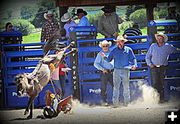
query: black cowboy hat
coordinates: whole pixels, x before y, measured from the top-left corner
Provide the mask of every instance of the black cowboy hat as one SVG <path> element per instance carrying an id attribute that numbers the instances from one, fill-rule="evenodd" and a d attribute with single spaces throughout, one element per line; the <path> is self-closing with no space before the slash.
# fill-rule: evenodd
<path id="1" fill-rule="evenodd" d="M 110 13 L 114 12 L 114 8 L 111 6 L 104 6 L 104 8 L 100 9 L 105 13 Z"/>
<path id="2" fill-rule="evenodd" d="M 77 9 L 77 11 L 76 15 L 80 13 L 84 13 L 84 15 L 87 15 L 87 12 L 82 9 Z"/>

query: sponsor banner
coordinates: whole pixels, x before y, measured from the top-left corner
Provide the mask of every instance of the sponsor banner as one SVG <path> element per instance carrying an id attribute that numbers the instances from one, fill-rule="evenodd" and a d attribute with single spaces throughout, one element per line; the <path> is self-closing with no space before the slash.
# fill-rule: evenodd
<path id="1" fill-rule="evenodd" d="M 81 85 L 81 99 L 80 97 L 81 101 L 81 102 L 91 104 L 101 104 L 101 89 L 100 84 L 87 85 L 85 84 L 83 85 Z"/>
<path id="2" fill-rule="evenodd" d="M 5 98 L 5 107 L 9 108 L 14 107 L 26 107 L 28 102 L 28 98 L 26 93 L 22 94 L 25 95 L 23 97 L 19 97 L 17 96 L 16 87 L 11 87 L 6 89 L 6 94 L 7 94 Z M 36 98 L 34 102 L 35 106 L 38 104 L 38 99 Z"/>
<path id="3" fill-rule="evenodd" d="M 100 104 L 102 103 L 101 90 L 101 84 L 99 83 L 95 84 L 85 84 L 81 85 L 81 102 L 91 104 Z M 141 89 L 140 91 L 138 84 L 137 86 L 137 82 L 133 82 L 135 83 L 130 83 L 130 89 L 131 101 L 137 100 L 142 94 Z M 112 100 L 113 90 L 110 84 L 108 84 L 106 93 L 107 95 L 107 101 L 108 103 L 112 103 Z M 120 89 L 120 101 L 123 102 L 123 89 L 121 84 Z"/>
<path id="4" fill-rule="evenodd" d="M 166 100 L 170 100 L 172 98 L 180 98 L 180 80 L 165 80 L 165 86 L 164 84 L 165 88 L 164 86 L 165 94 L 165 98 Z"/>

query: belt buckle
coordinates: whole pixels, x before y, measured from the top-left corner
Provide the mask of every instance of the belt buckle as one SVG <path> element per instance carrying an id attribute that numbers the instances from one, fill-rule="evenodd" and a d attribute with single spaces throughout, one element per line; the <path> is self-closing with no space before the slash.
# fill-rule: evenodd
<path id="1" fill-rule="evenodd" d="M 160 67 L 160 65 L 156 65 L 156 67 Z"/>

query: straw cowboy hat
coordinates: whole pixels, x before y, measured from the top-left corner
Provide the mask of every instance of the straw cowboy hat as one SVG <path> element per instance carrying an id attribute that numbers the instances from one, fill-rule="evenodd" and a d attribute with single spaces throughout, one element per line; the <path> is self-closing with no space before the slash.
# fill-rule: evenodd
<path id="1" fill-rule="evenodd" d="M 44 13 L 44 18 L 47 19 L 48 19 L 48 16 L 54 16 L 53 12 L 49 10 L 48 11 L 47 13 Z"/>
<path id="2" fill-rule="evenodd" d="M 164 38 L 164 42 L 168 41 L 168 39 L 167 35 L 163 34 L 164 33 L 158 33 L 160 34 L 155 34 L 156 41 L 158 36 L 162 36 Z"/>
<path id="3" fill-rule="evenodd" d="M 61 22 L 66 22 L 70 20 L 72 16 L 68 13 L 65 13 L 61 18 Z"/>
<path id="4" fill-rule="evenodd" d="M 127 42 L 128 40 L 124 38 L 124 37 L 119 35 L 116 39 L 117 40 L 112 40 L 116 42 L 123 41 Z"/>
<path id="5" fill-rule="evenodd" d="M 102 47 L 102 45 L 106 45 L 104 44 L 111 46 L 112 44 L 109 40 L 109 43 L 107 40 L 103 40 L 103 41 L 99 43 L 99 47 Z"/>

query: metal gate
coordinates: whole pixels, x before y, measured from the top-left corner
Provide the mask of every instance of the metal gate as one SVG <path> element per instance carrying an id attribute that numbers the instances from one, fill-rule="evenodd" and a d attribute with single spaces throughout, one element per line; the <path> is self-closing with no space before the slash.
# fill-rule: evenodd
<path id="1" fill-rule="evenodd" d="M 21 98 L 17 97 L 16 88 L 16 84 L 15 86 L 14 79 L 15 75 L 23 73 L 31 73 L 34 69 L 43 55 L 43 51 L 41 48 L 41 47 L 43 43 L 30 43 L 28 44 L 19 44 L 3 45 L 2 47 L 3 59 L 2 57 L 3 63 L 2 61 L 3 71 L 3 75 L 4 83 L 3 87 L 4 93 L 4 107 L 23 107 L 27 105 L 28 99 L 27 94 L 23 94 L 26 96 Z M 45 91 L 48 89 L 52 91 L 53 93 L 53 90 L 51 84 L 49 83 L 40 93 L 38 97 L 36 97 L 35 102 L 34 101 L 35 106 L 41 106 L 45 105 L 45 99 L 44 101 Z M 65 84 L 66 88 L 66 92 L 67 91 L 64 97 L 65 97 L 70 94 L 72 94 L 72 90 L 71 85 L 72 87 L 71 81 L 69 81 Z M 3 49 L 10 48 L 17 47 L 17 46 L 22 48 L 24 50 L 22 51 L 6 51 Z M 68 65 L 70 66 L 70 57 L 66 57 L 68 58 L 66 60 Z M 69 44 L 69 42 L 67 41 L 61 41 L 67 44 Z M 70 79 L 71 75 L 72 74 L 68 74 L 68 79 Z M 49 54 L 52 54 L 52 50 L 51 53 Z"/>
<path id="2" fill-rule="evenodd" d="M 100 83 L 101 85 L 100 78 L 100 74 L 97 69 L 93 66 L 95 58 L 97 54 L 101 49 L 98 45 L 99 42 L 103 40 L 113 40 L 113 38 L 109 38 L 107 39 L 98 39 L 86 40 L 82 40 L 77 42 L 79 51 L 78 56 L 79 56 L 78 61 L 79 76 L 80 90 L 80 101 L 84 103 L 95 104 L 100 104 L 101 102 L 101 98 L 100 91 L 101 93 Z M 137 89 L 138 84 L 137 86 L 136 84 L 141 82 L 150 84 L 151 86 L 150 79 L 150 74 L 149 69 L 146 64 L 145 61 L 145 56 L 148 49 L 150 45 L 150 39 L 148 39 L 148 36 L 140 36 L 136 37 L 130 37 L 128 38 L 135 39 L 140 39 L 143 41 L 140 43 L 132 44 L 128 44 L 126 45 L 130 47 L 137 52 L 136 57 L 138 62 L 138 66 L 136 71 L 131 71 L 130 75 L 131 79 L 130 87 L 131 89 L 131 96 L 132 100 L 137 98 L 140 93 Z M 107 90 L 108 98 L 108 102 L 113 102 L 111 101 L 112 95 L 112 89 L 109 85 Z M 91 47 L 90 45 L 86 46 L 84 45 L 86 44 L 91 44 Z"/>
<path id="3" fill-rule="evenodd" d="M 113 38 L 108 38 L 106 39 L 97 39 L 85 40 L 77 41 L 77 46 L 79 50 L 78 53 L 78 64 L 80 95 L 80 101 L 84 103 L 93 104 L 100 104 L 101 102 L 101 94 L 100 96 L 101 90 L 100 73 L 98 73 L 98 71 L 93 65 L 95 58 L 97 54 L 101 49 L 98 45 L 99 42 L 103 40 L 113 40 Z M 147 65 L 145 61 L 145 59 L 146 53 L 150 46 L 152 41 L 148 36 L 130 36 L 132 37 L 128 37 L 128 39 L 141 39 L 141 43 L 127 44 L 125 45 L 128 46 L 132 48 L 134 52 L 137 59 L 138 65 L 137 69 L 135 71 L 131 71 L 130 74 L 130 83 L 131 101 L 135 100 L 141 95 L 141 91 L 139 90 L 139 86 L 145 83 L 151 86 L 150 69 Z M 179 97 L 180 99 L 180 89 L 179 91 L 180 83 L 180 63 L 179 61 L 180 57 L 180 53 L 170 54 L 168 70 L 166 74 L 164 87 L 165 93 L 165 99 L 168 100 L 172 97 Z M 109 84 L 107 89 L 108 101 L 110 104 L 112 101 L 112 89 Z M 167 43 L 171 44 L 178 48 L 180 48 L 180 41 L 168 41 Z M 179 32 L 176 34 L 167 34 L 168 37 L 176 37 L 180 36 Z M 120 96 L 120 98 L 123 102 L 123 96 Z M 90 45 L 84 45 L 86 44 L 92 44 Z M 122 90 L 119 91 L 122 92 Z"/>
<path id="4" fill-rule="evenodd" d="M 30 43 L 28 44 L 20 44 L 2 45 L 3 78 L 4 102 L 4 107 L 22 107 L 26 106 L 27 102 L 27 97 L 17 98 L 16 87 L 13 81 L 15 75 L 22 73 L 28 73 L 32 72 L 36 65 L 37 65 L 43 54 L 43 50 L 38 48 L 44 43 Z M 79 87 L 78 88 L 80 92 L 79 97 L 81 102 L 85 103 L 94 104 L 101 104 L 101 98 L 100 91 L 101 93 L 100 83 L 101 85 L 100 78 L 99 74 L 97 70 L 93 65 L 95 58 L 97 54 L 101 49 L 98 45 L 100 41 L 105 40 L 112 40 L 115 38 L 110 38 L 106 39 L 99 39 L 81 40 L 77 41 L 78 55 L 76 68 L 78 69 L 78 75 L 79 81 L 77 82 Z M 138 63 L 137 70 L 131 72 L 130 79 L 131 77 L 130 83 L 131 95 L 132 101 L 138 98 L 141 93 L 138 89 L 138 84 L 142 82 L 151 85 L 150 72 L 145 62 L 145 56 L 148 49 L 152 41 L 148 36 L 142 36 L 134 37 L 127 37 L 131 39 L 136 38 L 141 39 L 141 43 L 130 44 L 126 44 L 134 50 Z M 179 88 L 180 86 L 180 65 L 179 61 L 180 57 L 180 53 L 170 55 L 168 73 L 167 71 L 165 82 L 165 92 L 166 100 L 173 96 L 180 94 Z M 40 94 L 35 100 L 35 106 L 41 106 L 45 105 L 44 100 L 45 91 L 49 88 L 52 92 L 52 88 L 49 83 L 43 90 Z M 67 83 L 67 87 L 68 93 L 65 95 L 72 94 L 76 89 L 72 88 L 76 85 L 72 82 L 71 78 L 74 72 L 72 71 L 68 75 L 69 82 Z M 22 47 L 22 49 L 26 48 L 26 50 L 18 51 L 4 51 L 5 48 L 12 47 L 18 47 Z M 107 92 L 108 96 L 108 102 L 113 102 L 111 101 L 112 95 L 112 89 L 109 85 Z M 179 41 L 168 41 L 168 43 L 172 44 L 176 47 L 180 48 Z M 180 34 L 167 34 L 168 37 L 175 37 L 180 36 Z M 70 60 L 69 56 L 66 61 L 68 65 L 72 68 Z M 69 44 L 69 41 L 59 41 L 64 43 Z M 20 61 L 15 61 L 11 58 L 16 58 Z"/>

